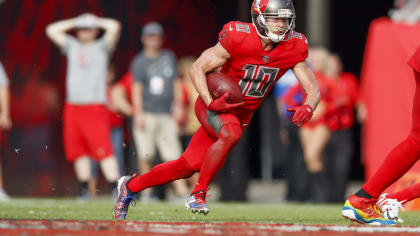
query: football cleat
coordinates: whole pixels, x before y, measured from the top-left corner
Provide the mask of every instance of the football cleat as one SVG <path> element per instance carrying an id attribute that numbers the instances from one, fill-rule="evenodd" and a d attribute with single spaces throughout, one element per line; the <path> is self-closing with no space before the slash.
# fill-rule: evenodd
<path id="1" fill-rule="evenodd" d="M 383 193 L 379 198 L 377 202 L 377 204 L 381 210 L 384 216 L 384 218 L 396 221 L 400 223 L 403 223 L 404 221 L 398 217 L 398 214 L 400 209 L 404 210 L 403 206 L 402 205 L 405 201 L 400 202 L 396 199 L 388 198 L 386 197 L 388 193 Z"/>
<path id="2" fill-rule="evenodd" d="M 137 174 L 132 175 L 134 176 L 124 176 L 119 179 L 117 189 L 118 187 L 118 196 L 114 204 L 113 213 L 114 215 L 114 219 L 122 220 L 125 219 L 127 214 L 130 203 L 134 206 L 136 205 L 135 200 L 135 198 L 133 194 L 128 188 L 127 183 L 133 178 L 137 176 Z"/>
<path id="3" fill-rule="evenodd" d="M 350 219 L 351 221 L 356 222 L 363 224 L 376 225 L 394 225 L 397 223 L 393 220 L 389 220 L 382 217 L 379 207 L 376 203 L 377 199 L 370 199 L 359 197 L 355 195 L 351 195 L 346 201 L 342 210 L 342 214 L 346 219 Z"/>
<path id="4" fill-rule="evenodd" d="M 206 198 L 207 194 L 205 191 L 201 190 L 193 193 L 188 197 L 185 204 L 185 208 L 193 213 L 197 213 L 199 214 L 204 213 L 202 214 L 207 215 L 209 213 L 210 209 L 207 207 L 206 202 Z"/>

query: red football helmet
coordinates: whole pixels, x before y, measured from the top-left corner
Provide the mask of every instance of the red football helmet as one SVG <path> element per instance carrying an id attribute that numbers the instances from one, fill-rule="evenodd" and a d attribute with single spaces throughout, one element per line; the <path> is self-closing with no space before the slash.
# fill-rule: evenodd
<path id="1" fill-rule="evenodd" d="M 254 0 L 252 4 L 251 9 L 252 22 L 256 29 L 258 34 L 261 38 L 273 40 L 271 41 L 275 42 L 284 41 L 288 32 L 294 29 L 295 25 L 295 11 L 292 0 Z M 281 34 L 276 34 L 271 31 L 268 26 L 266 19 L 269 18 L 287 18 L 287 26 L 285 31 Z"/>

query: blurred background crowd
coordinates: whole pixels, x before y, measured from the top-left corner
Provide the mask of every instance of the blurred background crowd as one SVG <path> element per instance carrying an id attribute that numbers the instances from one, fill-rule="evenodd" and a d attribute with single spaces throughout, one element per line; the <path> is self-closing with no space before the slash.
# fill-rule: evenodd
<path id="1" fill-rule="evenodd" d="M 236 20 L 250 22 L 250 0 L 182 0 L 130 0 L 122 1 L 80 0 L 58 1 L 0 0 L 0 60 L 4 68 L 4 74 L 0 69 L 0 77 L 9 80 L 0 84 L 10 92 L 0 90 L 1 162 L 3 179 L 0 183 L 0 200 L 11 196 L 65 196 L 93 199 L 98 195 L 110 194 L 118 176 L 147 171 L 157 163 L 174 159 L 180 156 L 199 124 L 194 115 L 194 103 L 197 95 L 187 72 L 195 59 L 202 51 L 216 43 L 218 32 L 227 21 Z M 296 30 L 305 34 L 310 44 L 308 63 L 315 73 L 321 89 L 322 100 L 311 121 L 299 128 L 292 125 L 285 108 L 301 103 L 303 93 L 291 70 L 281 78 L 256 114 L 242 139 L 229 156 L 215 183 L 220 187 L 220 199 L 227 201 L 248 201 L 247 189 L 251 180 L 264 182 L 283 181 L 287 182 L 287 195 L 278 197 L 292 201 L 343 202 L 349 181 L 364 179 L 362 128 L 368 116 L 375 116 L 375 110 L 370 110 L 369 99 L 363 89 L 365 65 L 368 33 L 371 34 L 373 22 L 388 24 L 415 34 L 408 34 L 419 42 L 420 0 L 355 1 L 295 0 L 296 17 Z M 66 132 L 76 132 L 77 127 L 63 125 L 77 115 L 82 123 L 86 121 L 85 111 L 74 111 L 69 115 L 69 105 L 102 104 L 105 108 L 110 136 L 104 137 L 92 127 L 105 121 L 91 121 L 92 126 L 84 127 L 86 140 L 106 139 L 112 143 L 112 151 L 84 157 L 73 163 L 68 151 L 74 149 L 66 140 Z M 189 180 L 175 182 L 164 190 L 158 188 L 141 194 L 144 201 L 185 198 L 196 176 Z M 82 81 L 70 83 L 85 67 L 94 67 L 95 83 Z M 97 94 L 94 98 L 76 94 L 80 91 L 103 91 L 105 95 Z M 95 46 L 84 43 L 91 36 Z M 110 157 L 113 161 L 104 162 L 101 156 Z M 71 62 L 74 58 L 78 60 L 76 69 Z M 9 95 L 10 104 L 2 104 Z M 59 37 L 63 31 L 67 36 Z"/>

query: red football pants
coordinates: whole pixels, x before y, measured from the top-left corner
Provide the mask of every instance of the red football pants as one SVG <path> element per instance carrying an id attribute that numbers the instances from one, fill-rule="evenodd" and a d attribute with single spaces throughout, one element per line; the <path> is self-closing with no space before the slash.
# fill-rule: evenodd
<path id="1" fill-rule="evenodd" d="M 415 71 L 416 85 L 416 89 L 413 103 L 412 116 L 412 128 L 408 137 L 392 150 L 388 155 L 381 166 L 377 171 L 367 182 L 362 188 L 370 195 L 373 197 L 378 198 L 383 191 L 406 173 L 417 161 L 420 157 L 420 74 Z M 420 197 L 420 191 L 411 197 Z"/>
<path id="2" fill-rule="evenodd" d="M 202 125 L 199 129 L 193 136 L 191 141 L 186 150 L 179 159 L 172 161 L 163 163 L 156 166 L 149 172 L 134 178 L 129 182 L 128 187 L 131 192 L 138 192 L 146 188 L 152 187 L 170 182 L 174 180 L 190 177 L 194 172 L 200 172 L 199 180 L 193 191 L 207 190 L 209 184 L 223 165 L 229 152 L 236 144 L 242 135 L 244 128 L 236 115 L 225 113 L 220 114 L 208 111 L 203 101 L 199 98 L 196 103 L 196 114 L 199 120 Z M 242 117 L 246 117 L 245 122 L 248 122 L 252 114 L 246 114 Z"/>

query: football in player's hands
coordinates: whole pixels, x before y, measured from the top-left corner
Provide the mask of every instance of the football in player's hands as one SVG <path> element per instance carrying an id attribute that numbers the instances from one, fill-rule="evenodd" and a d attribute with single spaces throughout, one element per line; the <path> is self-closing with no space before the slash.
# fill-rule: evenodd
<path id="1" fill-rule="evenodd" d="M 229 76 L 219 72 L 213 72 L 208 74 L 207 75 L 207 84 L 210 94 L 214 100 L 222 96 L 228 92 L 229 92 L 229 96 L 227 97 L 226 102 L 232 104 L 239 103 L 243 101 L 242 92 L 239 86 L 234 79 Z"/>

